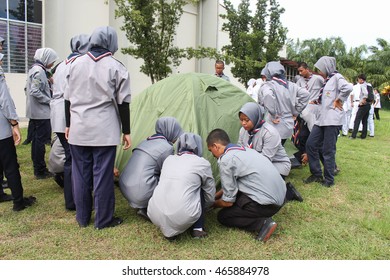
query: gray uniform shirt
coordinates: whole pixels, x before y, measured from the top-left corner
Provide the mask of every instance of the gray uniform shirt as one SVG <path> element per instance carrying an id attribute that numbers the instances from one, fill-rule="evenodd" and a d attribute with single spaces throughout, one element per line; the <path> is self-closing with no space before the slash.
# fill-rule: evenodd
<path id="1" fill-rule="evenodd" d="M 50 119 L 50 108 L 51 94 L 50 89 L 49 82 L 47 78 L 45 70 L 42 66 L 35 65 L 29 70 L 28 75 L 26 89 L 26 116 L 31 119 Z"/>
<path id="2" fill-rule="evenodd" d="M 344 102 L 348 97 L 350 93 L 353 89 L 353 86 L 345 80 L 345 79 L 340 73 L 336 73 L 328 80 L 323 90 L 321 101 L 321 104 L 317 105 L 318 106 L 315 124 L 319 126 L 340 126 L 343 124 L 344 110 L 342 109 L 334 108 L 333 102 L 337 99 L 339 99 Z M 320 58 L 315 65 L 321 72 L 328 76 L 333 73 L 336 69 L 336 62 L 334 58 L 325 56 Z"/>
<path id="3" fill-rule="evenodd" d="M 130 103 L 130 80 L 128 71 L 121 63 L 111 56 L 106 56 L 96 62 L 86 54 L 77 58 L 71 63 L 67 77 L 67 86 L 64 94 L 64 98 L 70 101 L 70 108 L 71 120 L 68 140 L 70 144 L 84 146 L 114 146 L 120 144 L 121 124 L 117 105 L 126 102 Z"/>
<path id="4" fill-rule="evenodd" d="M 166 139 L 162 138 L 162 139 L 157 138 L 152 140 L 145 140 L 139 144 L 137 148 L 134 149 L 131 157 L 121 174 L 119 179 L 119 183 L 122 194 L 125 196 L 129 203 L 134 208 L 146 208 L 155 188 L 158 183 L 163 163 L 166 158 L 174 153 L 173 147 Z"/>
<path id="5" fill-rule="evenodd" d="M 286 185 L 278 171 L 266 157 L 252 149 L 242 148 L 243 149 L 234 148 L 228 150 L 218 159 L 221 181 L 223 192 L 222 200 L 234 203 L 236 199 L 237 192 L 239 191 L 245 194 L 253 200 L 262 205 L 276 205 L 281 206 L 284 202 L 286 194 Z"/>
<path id="6" fill-rule="evenodd" d="M 66 83 L 67 69 L 70 64 L 64 61 L 57 66 L 55 74 L 53 76 L 54 81 L 53 86 L 53 98 L 50 103 L 51 115 L 51 122 L 52 132 L 64 133 L 66 125 L 65 122 L 65 115 L 64 94 Z"/>
<path id="7" fill-rule="evenodd" d="M 275 167 L 281 175 L 288 176 L 291 168 L 291 162 L 284 148 L 281 143 L 281 139 L 279 133 L 274 127 L 267 123 L 264 123 L 258 132 L 253 136 L 251 148 L 255 150 L 263 155 L 270 160 Z M 249 135 L 247 131 L 243 128 L 240 129 L 238 144 L 242 146 L 248 146 Z"/>
<path id="8" fill-rule="evenodd" d="M 210 163 L 205 159 L 193 154 L 183 154 L 181 155 L 170 155 L 164 162 L 159 182 L 149 202 L 147 213 L 153 223 L 160 228 L 164 236 L 171 237 L 179 234 L 185 231 L 195 223 L 199 219 L 202 210 L 201 207 L 200 194 L 201 188 L 204 192 L 205 204 L 206 209 L 214 203 L 215 191 L 215 186 Z"/>
<path id="9" fill-rule="evenodd" d="M 320 93 L 320 91 L 324 83 L 324 79 L 319 75 L 316 75 L 312 74 L 309 78 L 299 77 L 301 78 L 297 81 L 297 85 L 299 86 L 307 89 L 310 95 L 309 96 L 309 102 L 312 101 L 317 100 Z M 306 108 L 301 112 L 301 116 L 305 121 L 310 131 L 314 125 L 316 117 L 318 106 L 314 104 L 307 104 Z"/>
<path id="10" fill-rule="evenodd" d="M 14 103 L 8 89 L 8 87 L 5 80 L 4 74 L 0 75 L 0 140 L 2 140 L 8 138 L 12 136 L 12 129 L 9 120 L 18 120 L 18 115 L 17 115 Z"/>
<path id="11" fill-rule="evenodd" d="M 263 97 L 263 105 L 267 112 L 264 118 L 267 122 L 277 129 L 282 139 L 286 139 L 291 137 L 294 123 L 293 116 L 301 113 L 306 106 L 309 100 L 309 92 L 304 88 L 298 87 L 295 83 L 288 82 L 288 89 L 274 81 L 267 81 L 261 88 L 261 94 Z M 277 119 L 279 119 L 280 123 L 275 123 L 272 121 Z"/>

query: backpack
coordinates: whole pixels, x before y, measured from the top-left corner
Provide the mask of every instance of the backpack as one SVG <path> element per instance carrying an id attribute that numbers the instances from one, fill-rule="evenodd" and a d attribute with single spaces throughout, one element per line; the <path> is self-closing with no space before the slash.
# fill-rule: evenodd
<path id="1" fill-rule="evenodd" d="M 373 103 L 375 100 L 375 96 L 373 92 L 373 87 L 371 85 L 367 84 L 367 87 L 368 95 L 366 99 L 366 102 L 369 103 Z"/>

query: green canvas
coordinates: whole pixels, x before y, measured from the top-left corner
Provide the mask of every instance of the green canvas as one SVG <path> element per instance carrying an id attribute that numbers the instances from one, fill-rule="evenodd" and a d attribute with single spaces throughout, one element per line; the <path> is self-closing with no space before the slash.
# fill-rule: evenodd
<path id="1" fill-rule="evenodd" d="M 151 135 L 155 133 L 155 124 L 157 119 L 164 116 L 171 116 L 177 119 L 185 132 L 192 132 L 200 135 L 203 140 L 203 156 L 211 162 L 214 176 L 218 182 L 219 180 L 216 161 L 208 150 L 205 141 L 209 132 L 216 128 L 221 128 L 227 131 L 233 143 L 237 142 L 239 131 L 241 126 L 238 117 L 238 113 L 243 104 L 251 101 L 254 102 L 252 98 L 239 88 L 224 80 L 209 74 L 193 73 L 177 74 L 162 80 L 154 84 L 132 99 L 130 110 L 131 120 L 131 131 L 132 145 L 131 149 L 135 148 L 141 142 Z M 122 147 L 118 147 L 116 162 L 116 167 L 121 171 L 125 166 L 131 155 L 131 150 L 123 151 Z"/>

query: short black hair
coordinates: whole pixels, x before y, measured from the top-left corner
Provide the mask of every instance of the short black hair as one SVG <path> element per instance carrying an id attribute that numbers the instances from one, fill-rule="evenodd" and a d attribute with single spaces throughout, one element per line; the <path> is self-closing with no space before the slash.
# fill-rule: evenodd
<path id="1" fill-rule="evenodd" d="M 358 79 L 362 79 L 362 80 L 366 81 L 366 75 L 364 74 L 359 74 L 358 77 Z"/>
<path id="2" fill-rule="evenodd" d="M 226 146 L 227 145 L 230 143 L 230 139 L 227 133 L 222 129 L 217 128 L 217 129 L 212 130 L 209 134 L 206 140 L 207 145 L 210 146 L 215 143 L 219 143 Z"/>
<path id="3" fill-rule="evenodd" d="M 303 62 L 299 62 L 298 64 L 298 68 L 302 67 L 306 69 L 308 69 L 309 68 L 307 64 L 308 63 Z"/>
<path id="4" fill-rule="evenodd" d="M 216 60 L 215 64 L 220 64 L 224 65 L 224 61 L 220 60 Z"/>

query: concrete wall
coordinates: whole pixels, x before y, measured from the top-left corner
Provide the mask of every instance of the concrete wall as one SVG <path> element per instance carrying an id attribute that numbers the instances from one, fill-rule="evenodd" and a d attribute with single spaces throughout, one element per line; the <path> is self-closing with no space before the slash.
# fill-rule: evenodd
<path id="1" fill-rule="evenodd" d="M 5 75 L 6 81 L 15 104 L 18 116 L 23 118 L 26 114 L 26 109 L 25 92 L 24 90 L 26 82 L 26 74 L 11 74 L 5 73 Z"/>

